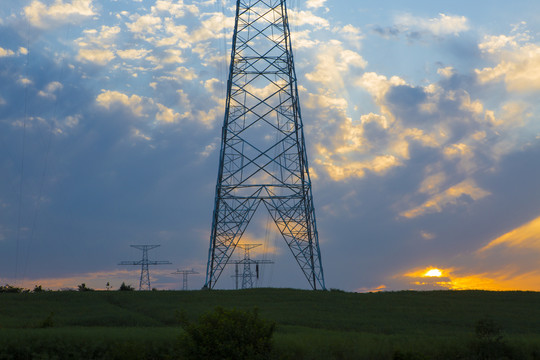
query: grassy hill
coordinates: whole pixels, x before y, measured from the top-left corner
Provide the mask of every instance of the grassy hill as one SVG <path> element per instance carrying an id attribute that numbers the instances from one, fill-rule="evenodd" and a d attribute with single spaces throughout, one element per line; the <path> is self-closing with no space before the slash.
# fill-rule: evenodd
<path id="1" fill-rule="evenodd" d="M 530 292 L 445 291 L 419 292 L 408 291 L 359 294 L 336 291 L 318 292 L 288 289 L 255 289 L 240 291 L 171 291 L 137 292 L 104 291 L 84 292 L 49 292 L 10 294 L 0 293 L 0 358 L 35 358 L 32 354 L 45 358 L 103 358 L 156 359 L 177 357 L 178 338 L 182 331 L 178 324 L 178 313 L 183 313 L 194 322 L 201 314 L 211 311 L 217 306 L 250 310 L 257 307 L 262 318 L 276 322 L 275 344 L 276 358 L 289 359 L 467 359 L 480 358 L 478 347 L 484 342 L 493 341 L 492 347 L 505 345 L 495 358 L 507 358 L 540 359 L 540 293 Z M 486 340 L 474 331 L 485 318 L 494 326 L 494 335 Z"/>

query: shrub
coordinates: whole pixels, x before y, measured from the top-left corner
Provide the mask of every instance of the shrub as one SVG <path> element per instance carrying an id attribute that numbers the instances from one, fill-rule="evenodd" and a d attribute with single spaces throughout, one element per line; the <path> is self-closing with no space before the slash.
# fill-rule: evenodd
<path id="1" fill-rule="evenodd" d="M 272 348 L 271 338 L 276 324 L 259 318 L 257 308 L 252 311 L 226 310 L 218 306 L 213 312 L 202 315 L 196 323 L 190 323 L 184 319 L 181 323 L 185 332 L 181 340 L 182 351 L 187 359 L 200 360 L 213 359 L 256 360 L 269 359 Z"/>
<path id="2" fill-rule="evenodd" d="M 126 285 L 123 281 L 119 289 L 119 291 L 133 291 L 135 290 L 133 286 L 129 285 Z"/>
<path id="3" fill-rule="evenodd" d="M 52 311 L 39 325 L 40 328 L 49 328 L 54 326 L 54 320 L 53 318 L 54 314 Z"/>
<path id="4" fill-rule="evenodd" d="M 476 359 L 482 360 L 509 359 L 515 359 L 515 360 L 523 358 L 523 354 L 518 349 L 513 347 L 504 340 L 501 327 L 493 320 L 489 318 L 482 318 L 475 325 L 475 331 L 476 339 L 470 344 Z"/>
<path id="5" fill-rule="evenodd" d="M 24 291 L 24 289 L 7 284 L 4 286 L 0 286 L 0 293 L 20 293 Z"/>
<path id="6" fill-rule="evenodd" d="M 78 285 L 78 291 L 82 291 L 80 292 L 87 291 L 94 291 L 94 289 L 87 287 L 85 283 L 81 283 L 83 284 Z"/>

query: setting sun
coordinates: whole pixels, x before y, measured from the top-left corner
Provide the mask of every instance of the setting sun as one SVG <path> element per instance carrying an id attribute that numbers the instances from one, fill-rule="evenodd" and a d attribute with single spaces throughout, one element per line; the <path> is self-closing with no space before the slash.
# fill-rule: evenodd
<path id="1" fill-rule="evenodd" d="M 442 275 L 442 271 L 438 269 L 434 268 L 433 268 L 431 269 L 430 269 L 423 274 L 424 277 L 441 277 Z"/>

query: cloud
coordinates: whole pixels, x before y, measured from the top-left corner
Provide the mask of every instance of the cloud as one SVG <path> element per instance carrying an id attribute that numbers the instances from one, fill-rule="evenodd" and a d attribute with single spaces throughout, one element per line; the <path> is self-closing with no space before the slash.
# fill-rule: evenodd
<path id="1" fill-rule="evenodd" d="M 506 50 L 498 45 L 495 46 L 491 44 L 483 43 L 478 46 L 486 45 L 480 48 L 485 52 L 493 56 L 499 63 L 493 67 L 487 67 L 475 70 L 480 83 L 485 83 L 503 81 L 509 91 L 536 91 L 540 89 L 540 46 L 530 43 L 520 44 L 516 43 L 508 44 L 510 48 Z"/>
<path id="2" fill-rule="evenodd" d="M 478 187 L 473 179 L 467 179 L 440 192 L 434 194 L 426 201 L 422 204 L 400 213 L 400 216 L 407 218 L 413 218 L 427 214 L 441 212 L 446 207 L 450 205 L 458 205 L 467 203 L 470 199 L 476 201 L 490 195 L 490 192 Z M 419 191 L 426 192 L 426 184 L 424 183 Z"/>
<path id="3" fill-rule="evenodd" d="M 484 84 L 486 83 L 503 81 L 509 91 L 535 91 L 540 89 L 540 46 L 533 42 L 528 30 L 524 21 L 514 26 L 510 34 L 492 35 L 485 35 L 483 41 L 478 44 L 479 50 L 489 59 L 495 62 L 495 66 L 474 70 L 480 83 Z"/>
<path id="4" fill-rule="evenodd" d="M 110 109 L 115 106 L 119 105 L 129 109 L 134 115 L 138 116 L 142 116 L 144 107 L 143 105 L 144 101 L 141 97 L 137 95 L 133 95 L 129 96 L 123 93 L 117 91 L 103 90 L 102 88 L 102 92 L 96 97 L 96 101 L 98 105 L 107 109 Z"/>
<path id="5" fill-rule="evenodd" d="M 151 8 L 152 13 L 160 13 L 164 12 L 176 18 L 184 17 L 186 14 L 186 12 L 196 16 L 199 14 L 199 8 L 195 5 L 190 5 L 184 4 L 183 0 L 178 1 L 173 4 L 173 0 L 157 0 Z"/>
<path id="6" fill-rule="evenodd" d="M 124 59 L 133 60 L 137 60 L 142 58 L 146 56 L 150 51 L 151 50 L 141 49 L 128 49 L 124 50 L 117 50 L 116 53 L 120 58 Z"/>
<path id="7" fill-rule="evenodd" d="M 512 230 L 489 242 L 489 244 L 480 249 L 478 253 L 484 253 L 490 250 L 494 250 L 501 247 L 512 249 L 518 248 L 530 251 L 530 250 L 540 252 L 540 216 Z"/>
<path id="8" fill-rule="evenodd" d="M 17 82 L 19 84 L 25 86 L 32 84 L 33 84 L 33 81 L 30 79 L 21 75 L 18 79 Z"/>
<path id="9" fill-rule="evenodd" d="M 386 38 L 392 37 L 396 37 L 403 34 L 408 38 L 412 40 L 418 39 L 427 34 L 438 37 L 442 37 L 450 35 L 457 36 L 464 32 L 468 31 L 470 28 L 468 19 L 464 16 L 447 15 L 442 13 L 436 18 L 427 18 L 416 16 L 409 14 L 402 14 L 394 18 L 394 25 L 385 27 L 379 26 L 374 26 L 372 31 Z"/>
<path id="10" fill-rule="evenodd" d="M 177 123 L 183 119 L 192 118 L 192 115 L 187 111 L 181 115 L 173 109 L 155 101 L 151 98 L 143 97 L 134 94 L 130 96 L 126 94 L 117 91 L 103 90 L 96 98 L 96 102 L 99 106 L 108 110 L 121 109 L 125 109 L 129 111 L 138 118 L 151 118 L 154 125 L 163 124 L 170 124 Z M 132 136 L 148 140 L 152 138 L 140 129 L 132 129 Z M 188 110 L 189 108 L 189 100 L 184 98 L 180 102 L 188 102 Z"/>
<path id="11" fill-rule="evenodd" d="M 156 119 L 157 121 L 161 121 L 167 123 L 173 123 L 177 122 L 181 119 L 181 115 L 175 112 L 174 111 L 174 110 L 167 107 L 161 104 L 157 104 L 159 111 L 156 115 Z"/>
<path id="12" fill-rule="evenodd" d="M 459 35 L 459 33 L 469 30 L 468 19 L 464 16 L 458 16 L 448 15 L 441 13 L 438 18 L 431 18 L 429 19 L 415 16 L 408 14 L 399 15 L 395 20 L 399 27 L 403 28 L 407 31 L 417 31 L 430 33 L 436 36 L 453 35 Z"/>
<path id="13" fill-rule="evenodd" d="M 468 272 L 467 269 L 462 269 L 427 266 L 415 268 L 398 275 L 388 278 L 383 286 L 388 290 L 401 289 L 420 290 L 424 291 L 429 290 L 480 290 L 503 291 L 522 289 L 537 289 L 539 288 L 535 285 L 540 278 L 540 272 L 531 272 L 524 274 L 514 274 L 512 269 L 502 269 L 497 271 L 483 272 L 479 273 L 473 272 Z M 428 276 L 427 272 L 435 268 L 442 273 L 438 276 Z"/>
<path id="14" fill-rule="evenodd" d="M 384 285 L 391 289 L 400 289 L 404 288 L 422 290 L 445 289 L 462 290 L 473 289 L 492 290 L 496 291 L 507 290 L 526 289 L 539 291 L 540 272 L 537 266 L 537 260 L 540 253 L 540 240 L 538 236 L 540 229 L 540 216 L 515 228 L 492 240 L 486 245 L 475 251 L 467 252 L 439 262 L 438 266 L 420 266 L 388 278 Z M 442 275 L 429 278 L 425 275 L 429 269 L 438 268 Z"/>
<path id="15" fill-rule="evenodd" d="M 47 28 L 59 26 L 68 23 L 76 23 L 80 21 L 96 14 L 92 5 L 92 0 L 73 0 L 70 2 L 65 2 L 62 0 L 55 0 L 54 4 L 48 6 L 38 0 L 34 0 L 31 4 L 24 8 L 25 15 L 32 25 L 39 28 Z"/>
<path id="16" fill-rule="evenodd" d="M 310 11 L 306 11 L 300 10 L 301 11 L 296 11 L 292 10 L 288 10 L 289 18 L 291 25 L 296 27 L 297 26 L 299 27 L 309 25 L 310 27 L 314 27 L 318 29 L 329 28 L 330 24 L 328 20 L 324 18 L 317 16 Z"/>
<path id="17" fill-rule="evenodd" d="M 121 31 L 121 28 L 117 26 L 109 26 L 103 25 L 99 30 L 93 29 L 84 30 L 85 37 L 79 38 L 76 40 L 79 50 L 76 58 L 80 61 L 94 63 L 100 65 L 106 65 L 116 57 L 115 52 L 117 38 Z M 126 50 L 127 52 L 122 52 L 123 56 L 135 54 L 133 50 Z"/>
<path id="18" fill-rule="evenodd" d="M 349 73 L 355 69 L 362 69 L 366 67 L 367 63 L 360 54 L 354 51 L 344 48 L 340 42 L 332 42 L 322 46 L 317 57 L 317 63 L 315 67 L 315 71 L 306 74 L 306 78 L 311 81 L 319 83 L 330 89 L 343 89 L 344 85 Z"/>
<path id="19" fill-rule="evenodd" d="M 13 56 L 15 55 L 15 52 L 11 50 L 0 47 L 0 58 L 4 57 Z"/>
<path id="20" fill-rule="evenodd" d="M 77 56 L 77 60 L 84 61 L 94 63 L 101 65 L 105 65 L 115 58 L 115 55 L 113 51 L 105 49 L 80 49 Z"/>
<path id="21" fill-rule="evenodd" d="M 62 89 L 63 85 L 59 82 L 58 81 L 54 81 L 47 84 L 44 89 L 39 91 L 38 94 L 39 96 L 51 99 L 56 99 L 56 95 L 54 93 Z"/>
<path id="22" fill-rule="evenodd" d="M 312 8 L 316 9 L 322 7 L 323 7 L 327 0 L 307 0 L 306 3 L 306 7 L 308 8 Z"/>
<path id="23" fill-rule="evenodd" d="M 130 23 L 126 23 L 127 28 L 132 32 L 141 37 L 145 35 L 154 35 L 159 32 L 162 28 L 162 20 L 159 16 L 155 16 L 150 14 L 142 15 L 136 14 L 129 17 L 134 21 Z"/>

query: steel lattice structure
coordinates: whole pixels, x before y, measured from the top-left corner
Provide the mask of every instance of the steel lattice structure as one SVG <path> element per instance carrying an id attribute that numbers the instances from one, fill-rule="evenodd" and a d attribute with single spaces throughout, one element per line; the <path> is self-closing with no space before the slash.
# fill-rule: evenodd
<path id="1" fill-rule="evenodd" d="M 141 273 L 140 277 L 139 290 L 151 290 L 150 278 L 149 273 L 149 265 L 158 265 L 173 264 L 168 261 L 149 261 L 148 256 L 148 251 L 155 248 L 159 247 L 161 245 L 130 245 L 131 247 L 136 248 L 143 251 L 143 255 L 141 260 L 137 261 L 123 261 L 118 264 L 121 265 L 141 265 Z"/>
<path id="2" fill-rule="evenodd" d="M 230 67 L 217 183 L 205 287 L 213 288 L 234 251 L 247 226 L 261 203 L 266 207 L 312 288 L 325 289 L 324 280 L 306 151 L 292 50 L 286 4 L 286 0 L 238 0 L 237 5 Z"/>

